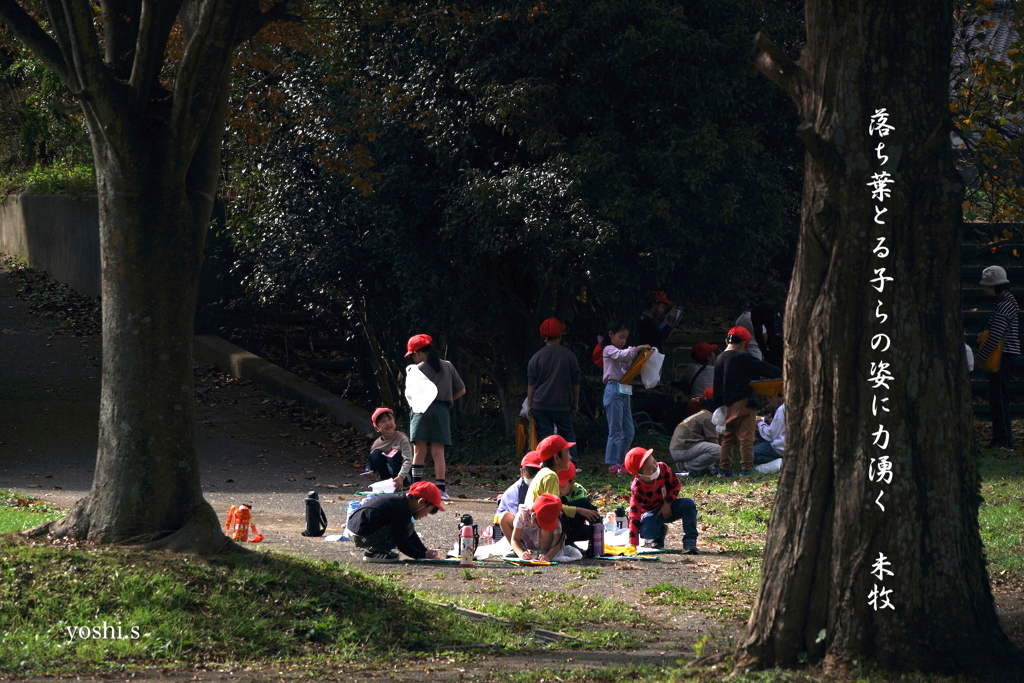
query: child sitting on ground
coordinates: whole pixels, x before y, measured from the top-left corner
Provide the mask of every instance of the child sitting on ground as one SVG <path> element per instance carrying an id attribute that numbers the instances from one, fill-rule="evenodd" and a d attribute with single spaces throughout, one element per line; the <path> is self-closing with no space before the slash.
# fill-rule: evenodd
<path id="1" fill-rule="evenodd" d="M 399 555 L 391 550 L 397 547 L 401 552 L 415 559 L 442 559 L 446 556 L 442 551 L 426 548 L 414 529 L 413 521 L 445 509 L 441 503 L 441 492 L 434 484 L 427 482 L 417 482 L 410 487 L 408 493 L 398 493 L 378 495 L 353 512 L 348 521 L 347 528 L 356 547 L 367 549 L 363 556 L 364 561 L 374 563 L 398 563 Z"/>
<path id="2" fill-rule="evenodd" d="M 511 544 L 517 555 L 524 560 L 552 561 L 561 551 L 565 541 L 560 522 L 562 504 L 558 497 L 548 494 L 542 494 L 530 505 L 525 504 L 520 506 L 514 520 Z"/>
<path id="3" fill-rule="evenodd" d="M 629 473 L 635 476 L 631 489 L 629 516 L 629 543 L 638 547 L 640 537 L 646 540 L 648 547 L 659 549 L 664 547 L 667 523 L 682 519 L 684 532 L 683 547 L 685 553 L 695 555 L 699 553 L 696 543 L 698 536 L 696 521 L 697 511 L 694 501 L 689 498 L 677 498 L 681 487 L 679 480 L 670 467 L 664 463 L 655 461 L 653 451 L 638 447 L 632 449 L 626 454 L 624 466 Z"/>
<path id="4" fill-rule="evenodd" d="M 571 506 L 596 511 L 596 508 L 590 500 L 586 489 L 576 481 L 577 470 L 574 463 L 570 461 L 567 468 L 557 472 L 559 483 L 559 493 L 563 506 Z M 571 518 L 563 513 L 561 520 L 566 537 L 566 542 L 571 544 L 583 540 L 588 540 L 592 537 L 593 532 L 583 515 L 578 514 Z"/>
<path id="5" fill-rule="evenodd" d="M 525 501 L 528 489 L 543 465 L 540 454 L 535 451 L 530 451 L 522 458 L 520 471 L 521 477 L 506 490 L 499 499 L 493 521 L 498 525 L 504 538 L 511 538 L 513 521 L 518 509 Z"/>
<path id="6" fill-rule="evenodd" d="M 371 417 L 371 423 L 381 435 L 373 442 L 367 461 L 367 471 L 373 472 L 378 480 L 393 479 L 395 486 L 395 492 L 401 492 L 409 483 L 413 457 L 412 445 L 407 435 L 397 430 L 397 424 L 394 413 L 390 408 L 382 407 L 376 409 Z"/>

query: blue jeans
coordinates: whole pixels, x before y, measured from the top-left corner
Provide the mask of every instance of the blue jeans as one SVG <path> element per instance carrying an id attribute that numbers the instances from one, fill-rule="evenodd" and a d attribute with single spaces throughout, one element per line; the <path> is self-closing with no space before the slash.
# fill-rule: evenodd
<path id="1" fill-rule="evenodd" d="M 532 414 L 536 424 L 538 441 L 556 433 L 569 442 L 575 443 L 576 439 L 570 411 L 558 411 L 533 409 Z M 577 457 L 577 446 L 573 445 L 570 449 L 571 458 L 574 463 Z"/>
<path id="2" fill-rule="evenodd" d="M 993 428 L 990 446 L 995 447 L 1001 446 L 1013 448 L 1013 438 L 1010 405 L 1009 389 L 1017 359 L 1016 355 L 1003 353 L 999 372 L 989 373 L 989 402 Z"/>
<path id="3" fill-rule="evenodd" d="M 697 523 L 697 510 L 694 501 L 689 498 L 677 498 L 672 504 L 672 516 L 668 519 L 663 518 L 660 511 L 648 512 L 642 516 L 639 527 L 639 536 L 644 539 L 653 540 L 663 544 L 667 529 L 666 523 L 682 520 L 684 533 L 683 542 L 684 548 L 695 547 L 698 536 Z"/>
<path id="4" fill-rule="evenodd" d="M 761 465 L 773 461 L 782 456 L 772 447 L 771 442 L 763 441 L 756 444 L 753 449 L 754 453 L 754 465 Z"/>
<path id="5" fill-rule="evenodd" d="M 605 455 L 605 465 L 623 465 L 625 455 L 631 446 L 635 431 L 631 408 L 631 396 L 618 394 L 618 382 L 612 382 L 605 384 L 603 403 L 608 424 L 608 436 Z"/>

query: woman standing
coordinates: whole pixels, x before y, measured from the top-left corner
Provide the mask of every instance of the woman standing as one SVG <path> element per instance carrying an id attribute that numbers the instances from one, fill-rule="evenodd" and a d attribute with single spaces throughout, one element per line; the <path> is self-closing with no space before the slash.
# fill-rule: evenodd
<path id="1" fill-rule="evenodd" d="M 410 423 L 410 436 L 414 449 L 411 476 L 413 483 L 423 479 L 423 467 L 428 453 L 433 457 L 435 483 L 442 493 L 442 498 L 448 501 L 445 478 L 445 446 L 451 446 L 450 411 L 454 401 L 466 393 L 464 383 L 452 364 L 440 358 L 432 345 L 433 339 L 427 334 L 416 334 L 408 340 L 406 358 L 410 358 L 424 374 L 437 388 L 437 396 L 423 413 L 412 412 Z"/>

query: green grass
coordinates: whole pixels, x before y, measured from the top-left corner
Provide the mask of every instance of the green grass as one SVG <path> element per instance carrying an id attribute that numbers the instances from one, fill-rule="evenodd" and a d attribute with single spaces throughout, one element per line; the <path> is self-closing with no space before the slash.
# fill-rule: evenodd
<path id="1" fill-rule="evenodd" d="M 28 529 L 43 523 L 61 518 L 65 513 L 42 501 L 14 493 L 8 490 L 0 490 L 0 534 Z"/>
<path id="2" fill-rule="evenodd" d="M 982 457 L 981 462 L 982 485 L 981 490 L 984 501 L 979 510 L 979 524 L 989 566 L 989 572 L 992 577 L 1024 582 L 1024 465 L 1017 456 L 1006 460 L 995 457 Z"/>
<path id="3" fill-rule="evenodd" d="M 425 593 L 427 599 L 442 602 L 453 602 L 457 605 L 489 614 L 509 622 L 518 630 L 534 627 L 560 631 L 579 639 L 584 646 L 621 648 L 631 647 L 640 641 L 626 629 L 647 626 L 649 621 L 637 607 L 612 600 L 589 596 L 569 594 L 552 590 L 538 592 L 529 598 L 515 601 L 481 599 L 473 596 Z"/>
<path id="4" fill-rule="evenodd" d="M 697 611 L 717 619 L 731 621 L 746 621 L 750 615 L 760 576 L 761 558 L 748 558 L 727 564 L 721 579 L 714 589 L 694 589 L 667 583 L 658 584 L 645 590 L 644 594 L 655 604 L 676 606 L 683 609 Z"/>
<path id="5" fill-rule="evenodd" d="M 111 550 L 80 551 L 35 544 L 11 535 L 0 538 L 0 673 L 33 672 L 103 671 L 155 665 L 180 666 L 371 660 L 375 658 L 409 656 L 418 652 L 470 647 L 511 648 L 521 641 L 521 635 L 497 624 L 471 622 L 453 612 L 423 602 L 394 583 L 333 564 L 260 553 L 228 556 L 208 561 L 173 555 Z"/>

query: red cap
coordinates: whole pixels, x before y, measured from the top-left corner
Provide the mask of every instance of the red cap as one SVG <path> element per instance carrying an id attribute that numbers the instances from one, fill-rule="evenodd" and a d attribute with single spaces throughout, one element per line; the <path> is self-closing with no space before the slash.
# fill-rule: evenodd
<path id="1" fill-rule="evenodd" d="M 424 334 L 418 334 L 413 336 L 408 340 L 406 357 L 410 356 L 413 353 L 423 348 L 432 344 L 433 342 L 432 338 L 428 335 Z"/>
<path id="2" fill-rule="evenodd" d="M 694 359 L 698 362 L 703 362 L 707 357 L 709 355 L 714 352 L 719 348 L 718 345 L 713 345 L 706 342 L 700 342 L 693 347 L 691 354 Z"/>
<path id="3" fill-rule="evenodd" d="M 420 481 L 413 484 L 408 490 L 408 495 L 420 498 L 425 501 L 433 505 L 441 511 L 445 510 L 442 504 L 442 497 L 441 492 L 435 484 L 428 482 Z"/>
<path id="4" fill-rule="evenodd" d="M 562 508 L 561 500 L 557 497 L 551 494 L 542 494 L 536 498 L 533 504 L 532 509 L 536 517 L 538 526 L 542 529 L 550 531 L 557 528 Z"/>
<path id="5" fill-rule="evenodd" d="M 567 468 L 558 472 L 559 485 L 564 485 L 569 481 L 576 477 L 577 470 L 574 463 L 570 461 Z"/>
<path id="6" fill-rule="evenodd" d="M 624 462 L 624 466 L 628 473 L 635 476 L 639 471 L 643 465 L 647 457 L 653 455 L 654 449 L 645 449 L 641 447 L 636 447 L 627 452 Z"/>
<path id="7" fill-rule="evenodd" d="M 735 335 L 744 341 L 749 343 L 751 340 L 751 334 L 745 327 L 737 326 L 732 328 L 728 331 L 727 336 Z"/>
<path id="8" fill-rule="evenodd" d="M 543 467 L 544 459 L 538 451 L 531 451 L 525 454 L 521 462 L 521 467 L 534 467 L 538 468 Z"/>
<path id="9" fill-rule="evenodd" d="M 707 387 L 703 393 L 703 398 L 707 400 L 713 400 L 714 396 L 714 387 Z"/>
<path id="10" fill-rule="evenodd" d="M 575 442 L 566 442 L 564 438 L 556 434 L 547 437 L 540 441 L 537 446 L 537 450 L 541 455 L 543 460 L 547 460 L 551 458 L 561 451 L 569 448 L 575 444 Z"/>
<path id="11" fill-rule="evenodd" d="M 566 327 L 566 325 L 562 323 L 556 318 L 552 317 L 547 319 L 542 322 L 539 328 L 540 334 L 544 339 L 552 339 L 557 337 L 563 332 Z"/>
<path id="12" fill-rule="evenodd" d="M 666 293 L 663 291 L 652 291 L 647 294 L 648 301 L 652 304 L 660 303 L 673 304 L 667 297 Z"/>
<path id="13" fill-rule="evenodd" d="M 391 414 L 394 418 L 394 413 L 392 409 L 385 407 L 378 407 L 372 414 L 371 419 L 371 423 L 375 428 L 377 425 L 377 421 L 379 417 L 385 414 Z"/>

